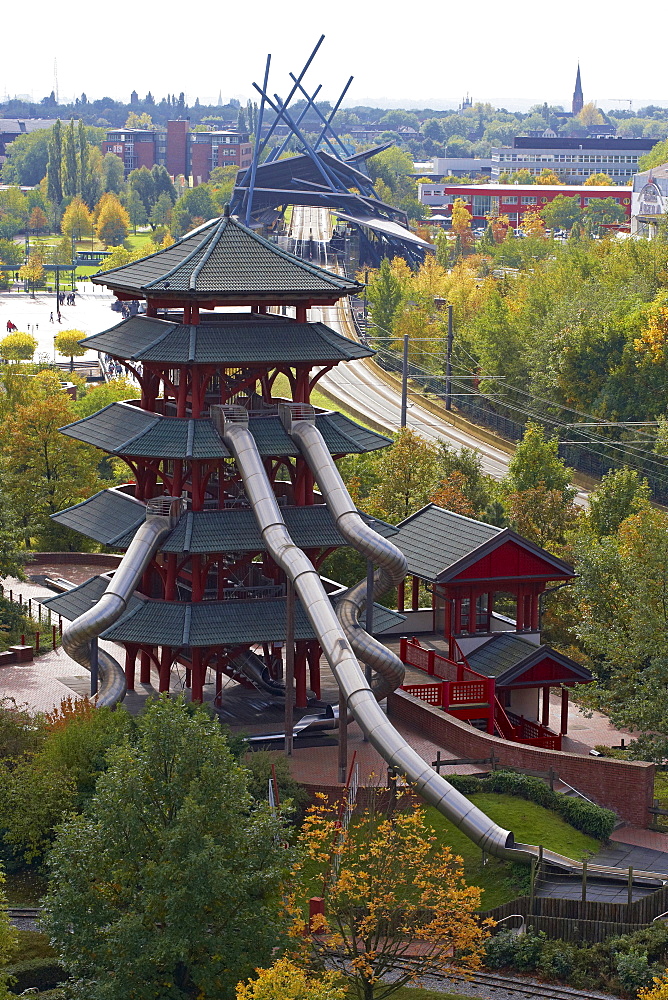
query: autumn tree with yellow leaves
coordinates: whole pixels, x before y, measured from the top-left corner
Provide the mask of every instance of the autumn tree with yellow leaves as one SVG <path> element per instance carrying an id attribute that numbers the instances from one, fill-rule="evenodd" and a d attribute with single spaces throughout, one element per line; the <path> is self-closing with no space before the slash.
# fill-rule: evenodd
<path id="1" fill-rule="evenodd" d="M 340 978 L 335 972 L 325 971 L 318 975 L 311 974 L 286 956 L 282 956 L 269 969 L 256 969 L 257 978 L 246 983 L 239 983 L 236 988 L 236 1000 L 308 1000 L 345 1000 L 347 990 L 340 985 Z"/>
<path id="2" fill-rule="evenodd" d="M 308 812 L 300 836 L 304 859 L 296 874 L 302 885 L 301 898 L 294 901 L 302 908 L 310 894 L 324 897 L 325 914 L 312 917 L 309 928 L 301 915 L 295 922 L 295 939 L 307 942 L 310 961 L 315 968 L 333 970 L 349 982 L 350 991 L 361 1000 L 385 1000 L 401 987 L 418 981 L 427 974 L 441 974 L 454 966 L 470 970 L 479 969 L 487 928 L 476 919 L 475 912 L 480 903 L 481 890 L 465 884 L 461 860 L 439 841 L 427 822 L 424 808 L 415 804 L 408 794 L 399 794 L 394 808 L 381 809 L 379 797 L 363 812 L 355 812 L 347 830 L 338 821 L 338 807 L 322 797 Z"/>
<path id="3" fill-rule="evenodd" d="M 638 993 L 638 1000 L 668 1000 L 668 975 L 664 976 L 653 978 L 653 986 L 641 989 Z"/>

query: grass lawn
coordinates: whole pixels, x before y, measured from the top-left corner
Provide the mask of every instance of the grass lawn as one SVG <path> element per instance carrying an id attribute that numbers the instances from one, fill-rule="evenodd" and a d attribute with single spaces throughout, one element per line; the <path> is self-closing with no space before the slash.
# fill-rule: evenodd
<path id="1" fill-rule="evenodd" d="M 391 995 L 396 1000 L 471 1000 L 462 994 L 446 993 L 427 989 L 419 988 L 402 987 Z"/>
<path id="2" fill-rule="evenodd" d="M 374 429 L 367 425 L 354 414 L 339 403 L 335 403 L 327 397 L 316 388 L 311 393 L 310 397 L 312 405 L 328 410 L 336 410 L 347 416 L 361 426 L 363 426 L 370 430 Z M 272 391 L 274 396 L 289 398 L 291 397 L 291 392 L 289 382 L 287 376 L 279 373 L 273 384 Z"/>
<path id="3" fill-rule="evenodd" d="M 657 770 L 655 774 L 654 791 L 654 797 L 659 800 L 659 808 L 668 809 L 668 771 L 663 771 Z M 664 822 L 668 826 L 668 817 L 662 817 L 662 826 Z"/>
<path id="4" fill-rule="evenodd" d="M 555 813 L 536 804 L 514 796 L 491 793 L 480 793 L 470 797 L 473 802 L 502 827 L 512 830 L 518 842 L 539 845 L 577 860 L 599 850 L 601 842 L 574 829 Z M 483 865 L 481 851 L 460 831 L 432 807 L 427 808 L 427 819 L 442 839 L 455 853 L 463 858 L 466 881 L 483 889 L 481 909 L 489 909 L 526 892 L 528 867 L 512 865 L 492 857 Z"/>
<path id="5" fill-rule="evenodd" d="M 35 959 L 46 958 L 52 958 L 56 956 L 56 951 L 50 946 L 48 935 L 35 931 L 26 931 L 20 930 L 18 933 L 18 952 L 12 958 L 12 964 Z"/>

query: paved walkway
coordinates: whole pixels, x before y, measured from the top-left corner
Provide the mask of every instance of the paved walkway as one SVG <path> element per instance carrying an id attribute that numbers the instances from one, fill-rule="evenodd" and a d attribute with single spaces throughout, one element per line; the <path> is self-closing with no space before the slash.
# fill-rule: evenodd
<path id="1" fill-rule="evenodd" d="M 115 297 L 105 290 L 99 289 L 90 282 L 79 282 L 77 286 L 76 306 L 61 306 L 61 324 L 57 323 L 57 310 L 54 293 L 37 292 L 34 299 L 23 291 L 3 292 L 0 296 L 0 337 L 5 336 L 7 320 L 14 323 L 19 331 L 31 333 L 38 341 L 35 358 L 44 355 L 50 360 L 54 359 L 54 336 L 61 330 L 74 329 L 81 330 L 83 334 L 90 335 L 114 326 L 121 318 L 120 314 L 111 310 L 111 304 Z M 97 352 L 89 351 L 81 360 L 97 360 Z M 50 322 L 50 313 L 54 314 L 54 323 Z M 66 360 L 58 355 L 54 360 L 61 361 Z"/>

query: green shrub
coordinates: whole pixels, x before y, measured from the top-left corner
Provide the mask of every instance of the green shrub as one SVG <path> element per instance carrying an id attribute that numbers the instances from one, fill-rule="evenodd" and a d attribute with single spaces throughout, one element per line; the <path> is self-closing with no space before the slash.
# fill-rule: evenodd
<path id="1" fill-rule="evenodd" d="M 30 988 L 36 988 L 40 990 L 46 990 L 55 988 L 66 979 L 66 974 L 63 968 L 52 958 L 39 958 L 13 964 L 6 967 L 6 971 L 14 980 L 10 988 L 12 993 L 19 994 Z"/>
<path id="2" fill-rule="evenodd" d="M 655 970 L 649 965 L 647 953 L 634 950 L 624 954 L 617 955 L 615 965 L 616 975 L 623 990 L 629 993 L 634 993 L 643 987 L 651 986 Z"/>
<path id="3" fill-rule="evenodd" d="M 292 810 L 290 818 L 299 826 L 302 822 L 309 799 L 308 793 L 304 787 L 292 777 L 286 757 L 274 755 L 263 751 L 258 751 L 246 755 L 242 765 L 249 770 L 248 790 L 257 801 L 266 802 L 268 797 L 268 789 L 269 781 L 272 777 L 272 764 L 273 764 L 279 791 L 281 806 L 288 802 Z"/>
<path id="4" fill-rule="evenodd" d="M 612 811 L 581 799 L 568 797 L 554 792 L 540 779 L 513 772 L 500 770 L 483 779 L 470 776 L 449 776 L 448 781 L 463 794 L 470 795 L 480 792 L 490 792 L 517 796 L 557 812 L 571 825 L 582 832 L 601 840 L 607 839 L 614 828 L 617 818 Z"/>
<path id="5" fill-rule="evenodd" d="M 564 941 L 544 941 L 539 960 L 536 967 L 542 976 L 548 979 L 568 980 L 574 970 L 574 955 L 575 949 Z"/>
<path id="6" fill-rule="evenodd" d="M 510 930 L 504 930 L 490 937 L 485 944 L 485 958 L 484 963 L 487 968 L 492 969 L 498 969 L 508 967 L 514 967 L 514 960 L 516 952 L 516 947 L 517 935 L 513 934 Z"/>

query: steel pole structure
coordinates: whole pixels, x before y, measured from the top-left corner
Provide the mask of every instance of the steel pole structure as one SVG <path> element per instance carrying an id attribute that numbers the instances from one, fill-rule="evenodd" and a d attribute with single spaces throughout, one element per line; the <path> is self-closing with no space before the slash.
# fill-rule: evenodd
<path id="1" fill-rule="evenodd" d="M 452 304 L 448 304 L 448 327 L 446 357 L 446 372 L 445 395 L 445 409 L 449 412 L 452 408 L 452 395 L 451 378 L 453 335 L 453 308 Z"/>
<path id="2" fill-rule="evenodd" d="M 409 341 L 408 334 L 404 334 L 403 341 L 402 379 L 401 406 L 400 427 L 404 429 L 407 425 L 407 400 L 408 378 L 408 353 Z"/>
<path id="3" fill-rule="evenodd" d="M 295 628 L 295 592 L 292 580 L 287 576 L 286 585 L 286 653 L 285 676 L 285 752 L 287 756 L 292 756 L 293 751 L 294 703 Z"/>
<path id="4" fill-rule="evenodd" d="M 248 227 L 250 224 L 256 175 L 261 137 L 261 131 L 263 123 L 265 100 L 265 94 L 267 90 L 271 59 L 271 53 L 267 57 L 262 91 L 254 145 L 255 147 L 250 173 L 250 181 L 249 188 L 246 193 L 246 207 L 245 222 Z"/>

